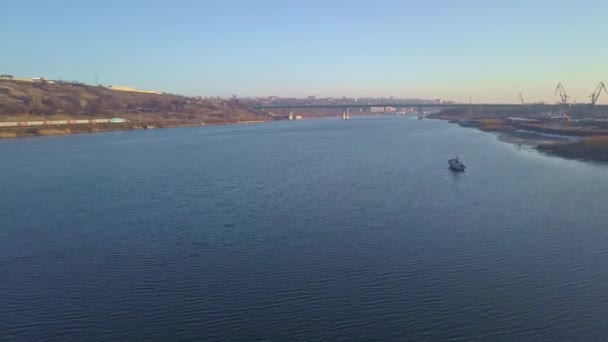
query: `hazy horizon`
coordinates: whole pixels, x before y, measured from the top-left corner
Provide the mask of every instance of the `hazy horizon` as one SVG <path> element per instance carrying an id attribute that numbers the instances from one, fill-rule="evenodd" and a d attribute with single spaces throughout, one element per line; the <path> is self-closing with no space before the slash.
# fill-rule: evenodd
<path id="1" fill-rule="evenodd" d="M 603 65 L 608 53 L 608 47 L 599 43 L 608 30 L 603 22 L 608 3 L 594 0 L 574 8 L 574 2 L 547 1 L 496 3 L 481 1 L 440 2 L 394 1 L 371 2 L 367 1 L 306 1 L 229 1 L 202 3 L 180 0 L 169 4 L 153 1 L 86 3 L 68 0 L 61 0 L 50 3 L 33 1 L 5 3 L 7 16 L 0 25 L 5 54 L 0 55 L 0 73 L 79 81 L 109 85 L 125 85 L 186 95 L 255 97 L 260 96 L 305 97 L 386 97 L 440 99 L 465 102 L 517 102 L 521 92 L 528 102 L 557 102 L 553 92 L 557 83 L 562 81 L 573 102 L 585 102 L 600 81 L 608 81 L 608 73 Z M 605 93 L 597 103 L 608 103 Z"/>

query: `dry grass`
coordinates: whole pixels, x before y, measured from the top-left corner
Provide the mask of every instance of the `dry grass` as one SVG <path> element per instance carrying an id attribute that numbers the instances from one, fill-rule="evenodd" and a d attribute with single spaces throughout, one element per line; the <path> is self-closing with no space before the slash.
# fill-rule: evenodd
<path id="1" fill-rule="evenodd" d="M 266 111 L 253 109 L 246 104 L 237 101 L 193 98 L 168 94 L 154 94 L 117 91 L 102 87 L 73 84 L 39 84 L 5 80 L 0 80 L 0 121 L 31 121 L 61 119 L 76 119 L 121 117 L 144 122 L 169 121 L 178 121 L 182 124 L 190 124 L 195 122 L 220 123 L 232 123 L 240 121 L 247 121 L 270 120 L 275 119 Z"/>
<path id="2" fill-rule="evenodd" d="M 62 135 L 69 134 L 72 132 L 68 129 L 67 129 L 47 128 L 40 128 L 35 131 L 37 131 L 37 135 L 47 136 L 52 135 Z"/>
<path id="3" fill-rule="evenodd" d="M 572 136 L 585 137 L 589 137 L 602 136 L 608 134 L 608 130 L 604 129 L 592 128 L 588 128 L 577 126 L 556 125 L 538 124 L 516 124 L 515 126 L 518 128 L 540 132 L 563 135 Z"/>
<path id="4" fill-rule="evenodd" d="M 479 124 L 479 129 L 483 130 L 484 131 L 495 131 L 500 130 L 506 127 L 507 126 L 507 122 L 503 119 L 497 118 L 490 118 L 486 119 L 482 119 L 476 120 Z"/>
<path id="5" fill-rule="evenodd" d="M 581 140 L 581 143 L 588 144 L 608 144 L 608 135 L 601 135 L 597 136 L 594 136 L 586 137 Z"/>
<path id="6" fill-rule="evenodd" d="M 596 136 L 592 136 L 586 137 L 575 143 L 540 145 L 539 149 L 564 157 L 576 159 L 582 159 L 602 161 L 608 161 L 608 135 L 600 135 Z"/>
<path id="7" fill-rule="evenodd" d="M 18 137 L 17 133 L 13 131 L 0 131 L 0 139 L 5 138 L 14 138 Z"/>

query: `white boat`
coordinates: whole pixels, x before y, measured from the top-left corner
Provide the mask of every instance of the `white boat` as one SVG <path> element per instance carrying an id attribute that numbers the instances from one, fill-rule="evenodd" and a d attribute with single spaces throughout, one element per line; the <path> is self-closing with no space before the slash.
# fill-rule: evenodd
<path id="1" fill-rule="evenodd" d="M 462 172 L 465 171 L 466 167 L 459 159 L 458 157 L 454 157 L 454 158 L 448 160 L 449 168 L 454 171 Z"/>

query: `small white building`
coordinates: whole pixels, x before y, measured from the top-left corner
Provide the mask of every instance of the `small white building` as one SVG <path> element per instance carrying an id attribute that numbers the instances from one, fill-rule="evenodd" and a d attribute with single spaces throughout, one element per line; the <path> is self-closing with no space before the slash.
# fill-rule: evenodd
<path id="1" fill-rule="evenodd" d="M 112 86 L 108 86 L 107 88 L 112 90 L 119 91 L 133 92 L 142 93 L 155 94 L 159 95 L 163 93 L 161 92 L 150 90 L 143 90 L 132 87 L 116 85 Z"/>

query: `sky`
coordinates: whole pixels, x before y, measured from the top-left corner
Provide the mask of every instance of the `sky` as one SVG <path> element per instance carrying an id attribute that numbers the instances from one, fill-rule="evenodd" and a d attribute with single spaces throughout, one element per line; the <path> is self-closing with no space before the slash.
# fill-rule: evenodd
<path id="1" fill-rule="evenodd" d="M 324 0 L 121 0 L 88 1 L 76 0 L 3 1 L 0 25 L 0 73 L 18 76 L 81 81 L 106 85 L 125 85 L 186 95 L 247 97 L 254 96 L 381 97 L 422 98 L 480 102 L 517 102 L 520 92 L 528 102 L 556 102 L 555 87 L 561 81 L 574 102 L 585 102 L 600 81 L 608 82 L 608 1 L 522 0 L 499 1 L 491 0 Z M 608 104 L 608 94 L 603 94 L 599 102 Z"/>

